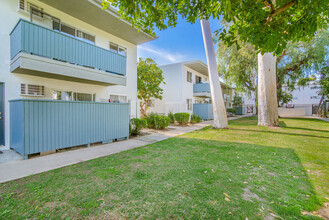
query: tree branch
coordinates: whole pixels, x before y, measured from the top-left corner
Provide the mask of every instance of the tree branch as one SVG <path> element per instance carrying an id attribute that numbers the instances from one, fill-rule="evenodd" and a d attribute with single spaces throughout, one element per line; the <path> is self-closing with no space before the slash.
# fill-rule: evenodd
<path id="1" fill-rule="evenodd" d="M 270 22 L 273 17 L 281 13 L 291 7 L 297 3 L 297 0 L 292 0 L 292 1 L 279 8 L 274 10 L 275 11 L 271 10 L 271 14 L 270 15 L 266 20 L 265 25 L 266 25 Z"/>
<path id="2" fill-rule="evenodd" d="M 279 63 L 283 57 L 287 55 L 287 50 L 285 49 L 282 54 L 283 55 L 280 55 L 277 59 L 277 63 Z"/>

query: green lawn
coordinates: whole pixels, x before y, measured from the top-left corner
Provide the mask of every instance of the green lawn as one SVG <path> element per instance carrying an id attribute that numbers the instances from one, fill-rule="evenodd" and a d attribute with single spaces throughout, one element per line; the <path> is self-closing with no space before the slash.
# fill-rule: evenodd
<path id="1" fill-rule="evenodd" d="M 318 219 L 314 216 L 302 215 L 302 211 L 316 211 L 329 196 L 329 123 L 310 119 L 280 119 L 281 128 L 271 128 L 257 127 L 257 118 L 244 118 L 236 121 L 230 121 L 230 130 L 216 130 L 207 128 L 154 144 L 52 171 L 0 185 L 0 219 L 53 218 L 79 219 L 83 218 L 116 219 L 155 218 L 164 219 L 200 218 L 215 219 L 263 219 L 272 215 L 285 219 Z"/>

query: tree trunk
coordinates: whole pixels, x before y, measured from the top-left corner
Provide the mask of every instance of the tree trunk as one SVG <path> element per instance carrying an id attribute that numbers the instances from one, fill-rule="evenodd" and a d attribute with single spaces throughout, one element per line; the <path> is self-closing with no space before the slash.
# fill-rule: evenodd
<path id="1" fill-rule="evenodd" d="M 213 128 L 221 129 L 224 128 L 228 128 L 228 124 L 225 105 L 224 104 L 221 87 L 219 79 L 218 70 L 215 53 L 209 22 L 208 20 L 201 19 L 201 25 L 203 36 L 204 43 L 208 66 L 209 78 L 211 93 L 212 99 L 213 111 L 214 121 Z"/>
<path id="2" fill-rule="evenodd" d="M 279 126 L 278 115 L 277 95 L 276 74 L 276 57 L 270 53 L 266 53 L 263 55 L 258 53 L 258 126 Z"/>

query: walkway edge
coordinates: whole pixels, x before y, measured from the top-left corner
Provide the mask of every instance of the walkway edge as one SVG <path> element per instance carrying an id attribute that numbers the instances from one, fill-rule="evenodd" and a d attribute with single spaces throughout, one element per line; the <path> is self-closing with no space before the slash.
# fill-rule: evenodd
<path id="1" fill-rule="evenodd" d="M 1 164 L 0 175 L 0 183 L 4 183 L 10 181 L 52 170 L 75 164 L 110 155 L 154 143 L 173 137 L 204 128 L 211 125 L 211 121 L 207 121 L 187 127 L 179 127 L 173 132 L 159 132 L 138 138 L 135 138 L 123 141 L 86 148 L 62 152 L 30 159 L 17 161 Z M 229 120 L 233 120 L 251 116 L 249 115 L 233 118 L 229 118 Z M 143 140 L 146 136 L 148 140 Z"/>

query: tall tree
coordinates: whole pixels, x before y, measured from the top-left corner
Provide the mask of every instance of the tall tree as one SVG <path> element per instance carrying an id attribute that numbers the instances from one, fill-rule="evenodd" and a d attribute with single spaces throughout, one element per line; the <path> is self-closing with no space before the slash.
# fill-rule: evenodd
<path id="1" fill-rule="evenodd" d="M 147 0 L 102 0 L 104 9 L 110 5 L 118 8 L 120 15 L 134 26 L 141 29 L 146 32 L 152 34 L 155 27 L 161 30 L 176 26 L 177 22 L 177 16 L 180 15 L 185 18 L 189 22 L 193 23 L 198 19 L 204 19 L 206 20 L 212 17 L 219 20 L 222 15 L 225 20 L 232 23 L 228 30 L 224 29 L 219 38 L 229 45 L 237 44 L 237 36 L 240 36 L 240 41 L 251 43 L 262 55 L 268 52 L 277 55 L 281 54 L 286 47 L 288 42 L 307 41 L 311 39 L 317 30 L 328 25 L 329 15 L 329 0 L 315 0 L 311 3 L 307 0 L 238 0 L 233 1 L 225 0 L 211 0 L 207 1 L 201 0 L 175 0 L 171 1 L 155 0 L 151 1 Z M 275 68 L 269 71 L 265 68 L 266 63 L 261 61 L 268 60 L 271 64 L 275 63 L 276 57 L 274 56 L 265 55 L 266 57 L 259 56 L 262 65 L 259 69 L 259 77 L 274 79 L 271 83 L 275 85 L 276 77 L 263 77 L 266 75 L 275 75 Z M 268 97 L 271 99 L 265 101 L 261 108 L 267 114 L 274 112 L 269 109 L 273 101 L 269 95 L 258 94 L 260 98 Z M 269 121 L 265 122 L 266 119 L 273 118 L 269 114 L 268 117 L 259 118 L 259 124 L 269 124 Z M 267 89 L 261 91 L 273 93 Z M 276 91 L 276 86 L 270 88 Z"/>
<path id="2" fill-rule="evenodd" d="M 310 41 L 306 42 L 288 42 L 287 47 L 279 57 L 278 55 L 277 72 L 277 80 L 278 102 L 279 105 L 285 104 L 290 101 L 292 97 L 290 93 L 295 89 L 295 85 L 306 81 L 300 81 L 300 79 L 308 79 L 312 78 L 312 75 L 315 75 L 321 71 L 322 67 L 326 66 L 326 62 L 328 61 L 329 49 L 329 30 L 319 30 L 314 37 Z M 283 84 L 289 91 L 283 91 Z"/>
<path id="3" fill-rule="evenodd" d="M 140 57 L 137 67 L 137 81 L 138 99 L 142 101 L 140 101 L 140 105 L 141 117 L 142 117 L 146 116 L 147 110 L 150 102 L 152 98 L 158 99 L 162 100 L 163 89 L 160 87 L 161 83 L 165 83 L 164 81 L 163 72 L 158 66 L 151 58 L 147 58 L 144 60 Z"/>
<path id="4" fill-rule="evenodd" d="M 213 127 L 219 129 L 228 128 L 228 122 L 226 113 L 226 109 L 222 95 L 222 91 L 218 75 L 218 70 L 213 42 L 211 34 L 210 25 L 208 20 L 201 19 L 201 25 L 203 36 L 206 54 L 208 66 L 209 78 L 211 92 L 213 109 L 213 114 L 214 120 Z"/>

